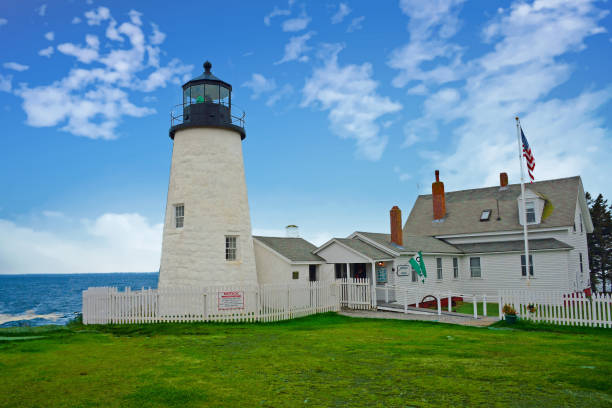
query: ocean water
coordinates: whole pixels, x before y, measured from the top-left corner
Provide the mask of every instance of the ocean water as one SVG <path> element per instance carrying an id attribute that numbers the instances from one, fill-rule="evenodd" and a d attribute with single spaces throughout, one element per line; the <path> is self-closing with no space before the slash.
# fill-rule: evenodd
<path id="1" fill-rule="evenodd" d="M 18 275 L 0 275 L 0 327 L 31 326 L 50 324 L 64 325 L 82 311 L 82 291 L 89 287 L 104 286 L 115 286 L 122 288 L 128 286 L 134 289 L 149 288 L 157 288 L 159 273 L 105 273 L 103 274 L 58 274 Z"/>

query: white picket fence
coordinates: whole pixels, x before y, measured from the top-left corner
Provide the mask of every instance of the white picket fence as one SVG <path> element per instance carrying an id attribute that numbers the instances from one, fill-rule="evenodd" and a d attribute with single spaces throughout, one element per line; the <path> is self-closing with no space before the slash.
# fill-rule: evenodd
<path id="1" fill-rule="evenodd" d="M 400 305 L 403 309 L 404 313 L 409 313 L 409 305 L 418 308 L 425 302 L 435 302 L 437 309 L 437 314 L 441 316 L 443 309 L 442 304 L 445 300 L 448 312 L 452 312 L 452 299 L 460 297 L 466 302 L 471 302 L 473 305 L 473 315 L 474 319 L 478 319 L 478 311 L 477 306 L 480 301 L 483 305 L 483 316 L 487 317 L 487 302 L 494 302 L 498 300 L 496 297 L 481 295 L 469 294 L 454 292 L 433 292 L 429 289 L 419 286 L 381 285 L 376 287 L 376 297 L 379 301 L 378 310 L 384 310 L 397 311 Z"/>
<path id="2" fill-rule="evenodd" d="M 200 288 L 188 287 L 173 287 L 153 289 L 132 290 L 126 287 L 124 291 L 120 291 L 115 287 L 103 287 L 89 288 L 83 292 L 83 324 L 178 322 L 205 321 L 228 322 L 266 322 L 284 320 L 313 314 L 339 310 L 340 304 L 339 286 L 334 282 L 321 281 L 302 284 L 215 287 Z"/>
<path id="3" fill-rule="evenodd" d="M 336 282 L 339 287 L 340 297 L 340 306 L 351 309 L 370 309 L 375 308 L 376 301 L 372 299 L 372 290 L 369 279 L 365 278 L 364 279 L 356 278 L 344 278 L 340 279 L 336 279 Z"/>
<path id="4" fill-rule="evenodd" d="M 612 328 L 612 294 L 594 294 L 589 298 L 583 293 L 567 293 L 555 291 L 511 291 L 499 290 L 500 300 L 499 304 L 501 317 L 503 305 L 508 304 L 513 306 L 520 318 L 540 322 L 564 325 L 603 327 Z M 534 307 L 530 312 L 530 305 Z"/>

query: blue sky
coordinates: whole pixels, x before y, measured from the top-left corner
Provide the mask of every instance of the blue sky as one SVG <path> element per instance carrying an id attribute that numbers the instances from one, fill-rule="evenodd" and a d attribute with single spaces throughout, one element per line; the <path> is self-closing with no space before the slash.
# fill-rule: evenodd
<path id="1" fill-rule="evenodd" d="M 180 84 L 201 73 L 204 60 L 213 62 L 213 73 L 233 85 L 233 101 L 247 112 L 247 137 L 243 144 L 252 223 L 255 234 L 282 235 L 285 224 L 299 224 L 301 235 L 318 244 L 334 236 L 345 236 L 356 230 L 388 232 L 388 209 L 399 204 L 405 220 L 418 194 L 429 194 L 434 170 L 439 169 L 448 191 L 497 184 L 499 171 L 508 171 L 512 183 L 519 180 L 514 115 L 519 114 L 536 159 L 535 179 L 582 175 L 586 190 L 610 197 L 612 97 L 612 51 L 610 3 L 603 1 L 463 1 L 459 0 L 371 2 L 359 1 L 299 2 L 182 2 L 180 6 L 162 2 L 74 1 L 28 1 L 4 1 L 0 5 L 0 115 L 3 124 L 0 136 L 0 273 L 151 271 L 158 268 L 172 145 L 168 135 L 170 108 L 181 101 Z"/>

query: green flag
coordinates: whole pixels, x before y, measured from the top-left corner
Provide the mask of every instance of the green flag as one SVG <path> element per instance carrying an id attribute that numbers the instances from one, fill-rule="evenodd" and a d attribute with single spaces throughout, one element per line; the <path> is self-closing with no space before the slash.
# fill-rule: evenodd
<path id="1" fill-rule="evenodd" d="M 420 250 L 418 253 L 418 258 L 421 271 L 422 274 L 424 278 L 428 276 L 427 275 L 425 264 L 423 258 L 422 252 Z"/>
<path id="2" fill-rule="evenodd" d="M 415 270 L 418 275 L 422 275 L 421 269 L 419 264 L 416 260 L 415 258 L 411 258 L 409 261 L 410 264 L 414 270 Z"/>

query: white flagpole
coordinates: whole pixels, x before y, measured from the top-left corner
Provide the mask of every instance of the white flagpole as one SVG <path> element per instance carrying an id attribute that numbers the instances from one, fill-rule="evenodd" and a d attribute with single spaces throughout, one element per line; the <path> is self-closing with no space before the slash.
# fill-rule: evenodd
<path id="1" fill-rule="evenodd" d="M 521 213 L 520 215 L 522 219 L 524 239 L 525 259 L 526 269 L 527 285 L 530 286 L 530 266 L 529 257 L 528 238 L 525 195 L 524 178 L 523 159 L 522 144 L 520 126 L 520 122 L 518 116 L 514 119 L 516 119 L 517 134 L 519 154 L 519 159 L 521 174 Z"/>

